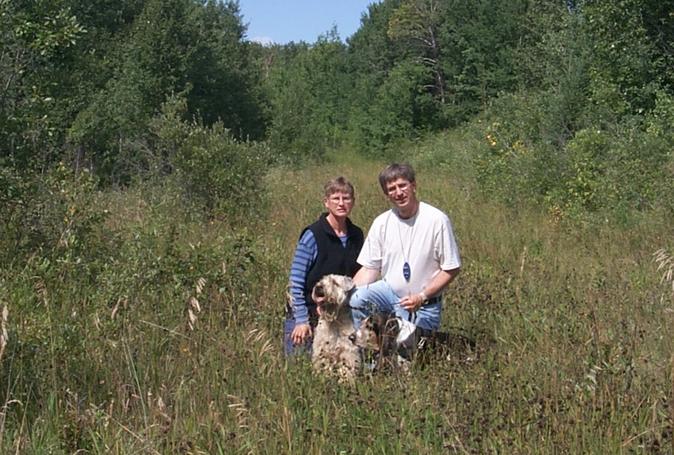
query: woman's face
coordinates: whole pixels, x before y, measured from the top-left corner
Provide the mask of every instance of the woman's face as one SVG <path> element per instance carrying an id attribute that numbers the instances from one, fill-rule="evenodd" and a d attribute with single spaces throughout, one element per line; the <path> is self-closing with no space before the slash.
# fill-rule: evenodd
<path id="1" fill-rule="evenodd" d="M 353 196 L 347 192 L 337 191 L 324 199 L 324 207 L 328 210 L 329 214 L 336 218 L 346 218 L 350 213 L 353 208 L 355 202 Z"/>

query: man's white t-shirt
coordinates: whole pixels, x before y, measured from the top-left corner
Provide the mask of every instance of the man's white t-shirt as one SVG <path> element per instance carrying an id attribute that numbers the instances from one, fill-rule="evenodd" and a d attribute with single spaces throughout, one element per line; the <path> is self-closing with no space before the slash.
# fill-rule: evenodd
<path id="1" fill-rule="evenodd" d="M 399 297 L 419 293 L 440 270 L 452 270 L 461 267 L 459 252 L 449 217 L 438 209 L 421 201 L 418 210 L 413 217 L 406 219 L 399 218 L 396 210 L 392 209 L 380 215 L 373 221 L 357 261 L 361 265 L 368 268 L 380 270 L 381 275 Z M 406 261 L 409 265 L 410 273 L 409 283 L 405 278 L 403 270 Z"/>

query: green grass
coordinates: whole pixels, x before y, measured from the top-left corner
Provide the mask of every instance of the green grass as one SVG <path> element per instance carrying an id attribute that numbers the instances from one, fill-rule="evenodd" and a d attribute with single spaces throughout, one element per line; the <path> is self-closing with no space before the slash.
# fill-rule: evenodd
<path id="1" fill-rule="evenodd" d="M 73 252 L 67 248 L 14 262 L 0 274 L 0 302 L 9 305 L 8 342 L 1 365 L 0 453 L 258 453 L 672 453 L 671 292 L 663 283 L 652 254 L 661 247 L 671 248 L 671 226 L 654 216 L 630 230 L 601 226 L 573 226 L 534 208 L 506 207 L 484 200 L 459 165 L 433 166 L 432 158 L 445 149 L 470 151 L 459 137 L 445 136 L 404 151 L 418 165 L 420 197 L 450 213 L 462 252 L 464 270 L 446 294 L 443 326 L 462 328 L 478 337 L 482 355 L 473 365 L 442 361 L 414 370 L 412 376 L 366 376 L 352 388 L 313 375 L 306 359 L 284 359 L 281 345 L 284 293 L 290 259 L 301 228 L 321 213 L 321 185 L 330 177 L 343 173 L 355 183 L 358 196 L 352 219 L 366 230 L 373 217 L 388 207 L 375 179 L 383 163 L 366 161 L 349 153 L 334 153 L 327 164 L 293 171 L 275 169 L 266 180 L 269 204 L 265 218 L 236 228 L 225 219 L 204 220 L 176 201 L 170 188 L 100 193 L 95 206 L 109 210 L 107 219 L 79 240 L 85 247 Z M 192 309 L 192 329 L 188 326 L 188 309 Z M 200 306 L 187 306 L 194 297 Z"/>

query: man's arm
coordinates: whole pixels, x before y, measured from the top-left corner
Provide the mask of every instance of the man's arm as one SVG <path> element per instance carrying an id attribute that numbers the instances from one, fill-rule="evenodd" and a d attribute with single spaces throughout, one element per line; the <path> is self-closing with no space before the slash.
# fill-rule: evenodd
<path id="1" fill-rule="evenodd" d="M 423 305 L 425 298 L 429 298 L 441 292 L 460 272 L 460 268 L 456 268 L 448 271 L 442 270 L 436 274 L 434 278 L 428 283 L 424 289 L 423 293 L 425 296 L 421 293 L 403 297 L 400 302 L 402 307 L 409 311 L 416 311 Z"/>
<path id="2" fill-rule="evenodd" d="M 379 278 L 380 271 L 376 269 L 365 267 L 361 267 L 354 277 L 353 281 L 356 286 L 361 286 L 369 284 L 375 281 Z"/>
<path id="3" fill-rule="evenodd" d="M 455 269 L 446 271 L 442 270 L 425 286 L 424 292 L 428 298 L 440 293 L 449 285 L 460 272 L 460 267 Z"/>

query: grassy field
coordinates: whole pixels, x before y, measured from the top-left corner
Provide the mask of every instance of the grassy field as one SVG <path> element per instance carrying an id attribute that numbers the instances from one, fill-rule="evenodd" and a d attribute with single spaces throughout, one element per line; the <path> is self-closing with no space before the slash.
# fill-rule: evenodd
<path id="1" fill-rule="evenodd" d="M 574 226 L 533 208 L 504 208 L 481 198 L 461 166 L 430 166 L 433 150 L 415 150 L 420 198 L 445 210 L 452 219 L 462 253 L 463 271 L 446 294 L 443 326 L 463 329 L 478 338 L 482 356 L 473 365 L 443 361 L 414 369 L 410 376 L 374 375 L 347 387 L 313 375 L 306 359 L 284 359 L 281 345 L 284 293 L 290 259 L 300 229 L 321 212 L 321 186 L 327 178 L 343 173 L 357 185 L 357 203 L 352 219 L 364 228 L 388 206 L 375 181 L 382 164 L 346 154 L 333 156 L 330 163 L 294 171 L 276 170 L 267 179 L 269 205 L 261 219 L 234 228 L 226 219 L 203 220 L 177 201 L 170 191 L 145 187 L 97 195 L 93 205 L 105 214 L 105 221 L 54 245 L 54 250 L 7 263 L 0 275 L 0 304 L 8 307 L 7 342 L 0 371 L 0 453 L 346 453 L 369 454 L 414 453 L 672 453 L 672 294 L 653 258 L 657 249 L 671 247 L 671 226 L 654 218 L 628 230 L 602 226 Z M 447 146 L 438 140 L 427 147 Z"/>

